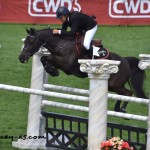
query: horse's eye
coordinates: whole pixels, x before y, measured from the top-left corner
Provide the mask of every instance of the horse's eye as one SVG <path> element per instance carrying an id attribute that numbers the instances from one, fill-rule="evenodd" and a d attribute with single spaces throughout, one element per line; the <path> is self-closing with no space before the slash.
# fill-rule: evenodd
<path id="1" fill-rule="evenodd" d="M 29 41 L 29 43 L 33 43 L 34 39 L 35 38 L 30 38 Z"/>
<path id="2" fill-rule="evenodd" d="M 24 42 L 24 44 L 27 43 L 27 39 L 25 39 Z"/>

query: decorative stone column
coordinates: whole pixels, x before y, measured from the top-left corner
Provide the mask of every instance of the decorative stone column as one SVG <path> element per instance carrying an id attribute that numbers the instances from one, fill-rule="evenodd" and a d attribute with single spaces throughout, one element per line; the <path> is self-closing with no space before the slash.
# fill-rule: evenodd
<path id="1" fill-rule="evenodd" d="M 142 59 L 141 60 L 139 63 L 139 68 L 142 70 L 146 69 L 150 69 L 150 54 L 141 54 L 138 56 Z M 148 124 L 148 128 L 147 133 L 148 131 L 147 136 L 147 143 L 146 150 L 150 150 L 150 102 L 149 105 L 149 109 Z"/>
<path id="2" fill-rule="evenodd" d="M 149 55 L 147 54 L 141 54 L 138 56 L 142 59 L 141 60 L 139 63 L 139 65 L 138 65 L 141 70 L 148 69 L 150 69 L 150 53 Z"/>
<path id="3" fill-rule="evenodd" d="M 83 73 L 84 72 L 88 73 L 88 76 L 90 80 L 90 84 L 89 91 L 90 91 L 89 96 L 89 108 L 88 135 L 88 150 L 99 150 L 100 148 L 100 144 L 101 142 L 106 140 L 107 132 L 107 106 L 108 86 L 108 80 L 110 76 L 110 74 L 119 72 L 118 71 L 118 66 L 120 63 L 119 61 L 103 60 L 79 60 L 78 62 L 81 64 L 80 69 Z"/>

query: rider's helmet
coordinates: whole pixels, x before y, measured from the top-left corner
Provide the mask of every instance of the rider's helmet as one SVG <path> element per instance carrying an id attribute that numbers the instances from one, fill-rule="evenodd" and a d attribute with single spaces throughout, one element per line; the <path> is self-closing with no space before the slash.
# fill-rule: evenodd
<path id="1" fill-rule="evenodd" d="M 56 17 L 58 18 L 62 18 L 60 17 L 65 16 L 69 14 L 69 12 L 68 8 L 67 8 L 64 6 L 60 7 L 59 7 L 56 12 Z"/>

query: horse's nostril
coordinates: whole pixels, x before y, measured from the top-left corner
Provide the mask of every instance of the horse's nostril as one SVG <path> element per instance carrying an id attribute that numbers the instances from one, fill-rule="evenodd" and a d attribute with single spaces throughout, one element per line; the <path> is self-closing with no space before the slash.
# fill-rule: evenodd
<path id="1" fill-rule="evenodd" d="M 19 59 L 21 63 L 24 63 L 24 59 L 23 58 L 19 56 Z"/>
<path id="2" fill-rule="evenodd" d="M 19 59 L 22 64 L 23 62 L 23 60 L 21 59 Z"/>
<path id="3" fill-rule="evenodd" d="M 19 55 L 18 59 L 21 61 L 21 57 Z"/>

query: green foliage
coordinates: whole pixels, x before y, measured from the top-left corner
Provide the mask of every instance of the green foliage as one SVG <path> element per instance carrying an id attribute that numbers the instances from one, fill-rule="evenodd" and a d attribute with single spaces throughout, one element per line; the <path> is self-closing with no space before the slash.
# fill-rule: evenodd
<path id="1" fill-rule="evenodd" d="M 16 24 L 0 24 L 0 46 L 1 44 L 0 53 L 0 83 L 26 87 L 30 87 L 32 61 L 31 58 L 27 64 L 21 64 L 18 59 L 20 52 L 21 47 L 23 43 L 22 43 L 21 39 L 26 37 L 26 32 L 25 27 L 27 28 L 34 27 L 39 29 L 48 27 L 45 25 L 40 25 Z M 106 26 L 100 26 L 96 35 L 95 38 L 100 38 L 105 46 L 111 51 L 123 56 L 131 56 L 138 57 L 140 53 L 146 54 L 150 52 L 150 48 L 149 39 L 150 32 L 149 27 L 143 26 L 144 27 L 131 26 L 133 27 L 117 26 L 110 27 Z M 7 135 L 17 136 L 26 134 L 28 111 L 29 95 L 20 93 L 12 92 L 1 90 L 0 93 L 0 136 Z M 89 79 L 80 79 L 73 76 L 68 76 L 61 72 L 60 76 L 55 78 L 53 77 L 49 77 L 49 83 L 79 88 L 88 89 L 89 85 Z M 129 103 L 127 108 L 127 112 L 146 116 L 148 113 L 148 107 L 144 105 L 135 103 Z M 147 123 L 133 120 L 127 120 L 120 118 L 112 117 L 108 117 L 108 120 L 112 122 L 117 122 L 122 124 L 126 124 L 136 126 L 147 127 Z M 11 140 L 0 140 L 0 149 L 14 150 L 16 149 L 11 147 Z M 150 85 L 149 87 L 150 77 L 150 72 L 146 70 L 146 76 L 147 76 L 144 87 L 147 94 L 149 96 Z M 69 110 L 59 109 L 50 107 L 46 110 L 49 110 L 67 114 L 71 112 Z M 109 110 L 113 110 L 115 102 L 114 100 L 109 100 L 108 107 Z M 81 116 L 88 117 L 88 114 L 74 111 L 70 114 Z M 88 104 L 83 104 L 82 102 L 78 102 L 79 105 L 83 105 L 88 106 Z M 50 26 L 53 28 L 57 28 L 60 26 Z M 64 102 L 68 102 L 67 100 Z"/>

